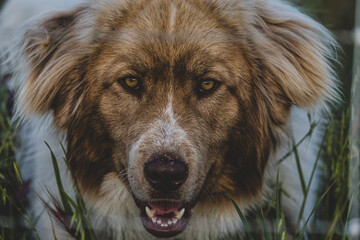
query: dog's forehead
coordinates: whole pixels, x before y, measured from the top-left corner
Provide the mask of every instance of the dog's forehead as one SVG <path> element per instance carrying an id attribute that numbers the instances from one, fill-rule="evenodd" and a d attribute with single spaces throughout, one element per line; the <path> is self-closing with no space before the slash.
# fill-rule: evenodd
<path id="1" fill-rule="evenodd" d="M 106 9 L 98 12 L 97 25 L 101 27 L 101 31 L 107 28 L 112 34 L 108 32 L 104 33 L 106 38 L 115 42 L 126 44 L 149 45 L 157 45 L 164 51 L 170 51 L 170 47 L 179 51 L 188 49 L 189 45 L 209 50 L 210 52 L 214 48 L 223 46 L 238 41 L 239 26 L 235 26 L 233 22 L 224 15 L 210 10 L 217 6 L 209 6 L 205 7 L 196 3 L 196 1 L 165 1 L 161 0 L 149 1 L 143 1 L 135 0 L 130 4 L 123 4 L 112 6 L 107 5 Z M 173 52 L 173 54 L 181 54 L 178 52 Z"/>
<path id="2" fill-rule="evenodd" d="M 97 20 L 100 26 L 110 26 L 113 28 L 118 28 L 124 25 L 134 25 L 142 30 L 156 29 L 166 31 L 166 32 L 175 30 L 184 29 L 193 30 L 214 28 L 223 29 L 235 29 L 242 28 L 238 21 L 235 23 L 233 18 L 239 18 L 232 13 L 231 8 L 241 8 L 241 5 L 237 4 L 231 5 L 229 0 L 229 4 L 222 4 L 222 1 L 184 0 L 151 0 L 153 1 L 143 0 L 120 1 L 118 0 L 106 0 L 98 3 Z"/>
<path id="3" fill-rule="evenodd" d="M 112 64 L 124 60 L 147 72 L 151 69 L 158 73 L 176 66 L 180 74 L 185 72 L 197 75 L 201 75 L 208 71 L 224 71 L 226 67 L 226 62 L 233 63 L 242 59 L 238 53 L 242 54 L 243 39 L 239 37 L 239 27 L 231 24 L 231 20 L 223 15 L 210 11 L 211 6 L 204 7 L 195 3 L 195 1 L 156 1 L 135 1 L 131 4 L 123 4 L 99 12 L 98 20 L 103 29 L 107 27 L 103 42 L 108 42 L 107 59 L 110 51 L 116 60 Z M 105 25 L 111 23 L 111 26 Z"/>

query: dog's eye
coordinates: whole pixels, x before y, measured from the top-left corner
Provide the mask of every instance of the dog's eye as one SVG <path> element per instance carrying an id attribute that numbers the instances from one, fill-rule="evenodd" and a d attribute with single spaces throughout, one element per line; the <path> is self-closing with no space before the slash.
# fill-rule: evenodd
<path id="1" fill-rule="evenodd" d="M 120 78 L 118 81 L 122 86 L 128 90 L 132 91 L 136 91 L 140 90 L 141 86 L 141 82 L 138 78 L 134 77 L 123 77 L 125 78 Z"/>
<path id="2" fill-rule="evenodd" d="M 216 82 L 213 80 L 205 80 L 201 82 L 199 86 L 199 90 L 201 93 L 205 93 L 210 91 L 214 89 L 216 85 Z"/>
<path id="3" fill-rule="evenodd" d="M 140 81 L 137 79 L 133 77 L 128 77 L 123 80 L 127 87 L 128 87 L 132 89 L 138 89 L 140 84 Z"/>

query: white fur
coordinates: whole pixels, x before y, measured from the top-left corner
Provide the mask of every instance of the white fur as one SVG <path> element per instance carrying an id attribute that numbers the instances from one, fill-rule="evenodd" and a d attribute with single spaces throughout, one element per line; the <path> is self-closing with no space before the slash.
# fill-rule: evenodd
<path id="1" fill-rule="evenodd" d="M 169 22 L 169 26 L 170 32 L 173 30 L 175 23 L 176 18 L 176 14 L 177 10 L 175 5 L 173 4 L 175 3 L 171 3 L 170 16 Z"/>
<path id="2" fill-rule="evenodd" d="M 148 126 L 148 130 L 141 134 L 140 138 L 132 145 L 129 153 L 128 178 L 131 179 L 141 175 L 142 169 L 138 167 L 144 164 L 143 159 L 149 159 L 153 156 L 159 153 L 176 153 L 185 160 L 189 167 L 189 176 L 196 174 L 195 170 L 200 168 L 200 162 L 195 160 L 201 159 L 200 157 L 204 158 L 204 154 L 201 154 L 199 149 L 194 148 L 195 145 L 188 136 L 185 130 L 181 128 L 177 122 L 176 117 L 173 111 L 173 96 L 169 94 L 168 99 L 168 103 L 165 107 L 162 114 L 151 122 Z M 130 185 L 135 196 L 141 199 L 141 187 L 137 185 L 139 181 L 130 181 Z M 189 177 L 187 182 L 186 187 L 190 193 L 195 192 L 193 189 L 197 188 L 196 183 L 191 181 L 197 179 Z M 184 197 L 190 202 L 192 197 L 190 194 Z"/>

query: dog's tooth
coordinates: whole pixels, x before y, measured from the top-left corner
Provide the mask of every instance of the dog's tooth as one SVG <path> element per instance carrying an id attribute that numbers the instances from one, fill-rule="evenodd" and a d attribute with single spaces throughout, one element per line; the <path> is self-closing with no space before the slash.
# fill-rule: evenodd
<path id="1" fill-rule="evenodd" d="M 151 209 L 150 208 L 146 206 L 145 209 L 148 217 L 151 218 L 154 216 L 155 212 L 155 210 Z"/>
<path id="2" fill-rule="evenodd" d="M 176 218 L 174 218 L 172 222 L 173 222 L 174 226 L 177 222 L 179 220 Z"/>
<path id="3" fill-rule="evenodd" d="M 153 223 L 156 223 L 156 218 L 152 217 L 154 218 L 151 219 Z"/>
<path id="4" fill-rule="evenodd" d="M 169 219 L 167 224 L 169 225 L 172 225 L 172 221 L 170 220 Z"/>
<path id="5" fill-rule="evenodd" d="M 157 221 L 157 224 L 161 224 L 161 220 L 159 218 Z"/>
<path id="6" fill-rule="evenodd" d="M 165 224 L 163 223 L 162 222 L 161 227 L 165 227 Z"/>
<path id="7" fill-rule="evenodd" d="M 168 224 L 165 223 L 164 226 L 167 227 L 168 227 Z"/>
<path id="8" fill-rule="evenodd" d="M 183 208 L 179 211 L 175 211 L 175 215 L 177 219 L 181 219 L 183 216 L 185 212 L 185 208 Z"/>

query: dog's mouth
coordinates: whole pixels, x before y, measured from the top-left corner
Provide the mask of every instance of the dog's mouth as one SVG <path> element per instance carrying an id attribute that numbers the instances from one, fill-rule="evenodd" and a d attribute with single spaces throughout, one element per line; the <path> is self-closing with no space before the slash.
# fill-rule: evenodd
<path id="1" fill-rule="evenodd" d="M 158 201 L 144 202 L 136 201 L 137 204 L 141 211 L 140 217 L 144 226 L 146 230 L 155 236 L 163 238 L 175 236 L 183 231 L 186 227 L 190 217 L 191 206 L 183 203 L 168 201 Z"/>

